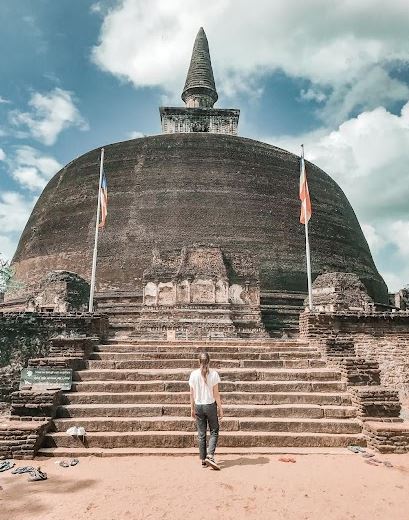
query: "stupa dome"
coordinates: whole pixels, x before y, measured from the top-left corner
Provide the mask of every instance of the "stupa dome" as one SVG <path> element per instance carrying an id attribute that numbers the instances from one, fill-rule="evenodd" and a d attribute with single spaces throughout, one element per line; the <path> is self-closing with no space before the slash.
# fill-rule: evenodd
<path id="1" fill-rule="evenodd" d="M 299 222 L 300 204 L 298 198 L 299 158 L 293 154 L 268 144 L 237 136 L 203 132 L 165 134 L 106 145 L 104 167 L 108 180 L 109 198 L 107 226 L 100 234 L 97 277 L 97 291 L 141 291 L 143 271 L 150 265 L 153 249 L 164 250 L 179 249 L 196 243 L 216 245 L 226 252 L 249 254 L 259 270 L 261 296 L 270 291 L 306 291 L 304 228 Z M 51 179 L 38 201 L 23 232 L 13 261 L 17 276 L 28 288 L 53 270 L 71 270 L 89 281 L 94 237 L 99 163 L 99 150 L 93 150 L 68 164 Z M 338 271 L 358 274 L 374 301 L 387 303 L 387 288 L 375 266 L 365 238 L 352 208 L 343 192 L 331 177 L 307 161 L 307 171 L 314 212 L 310 224 L 313 278 L 324 272 Z"/>

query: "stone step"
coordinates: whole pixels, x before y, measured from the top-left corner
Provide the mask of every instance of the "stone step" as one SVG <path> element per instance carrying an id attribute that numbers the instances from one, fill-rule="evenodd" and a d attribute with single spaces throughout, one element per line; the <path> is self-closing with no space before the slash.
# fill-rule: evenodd
<path id="1" fill-rule="evenodd" d="M 323 369 L 267 369 L 263 370 L 247 369 L 223 369 L 218 372 L 222 380 L 239 381 L 289 381 L 293 380 L 300 381 L 312 380 L 329 381 L 341 381 L 341 372 L 336 369 L 321 368 Z M 157 369 L 153 370 L 121 369 L 104 369 L 90 370 L 75 371 L 73 377 L 74 381 L 92 381 L 96 382 L 109 381 L 135 381 L 139 382 L 153 380 L 158 380 L 169 381 L 173 380 L 180 381 L 188 381 L 192 369 Z"/>
<path id="2" fill-rule="evenodd" d="M 87 362 L 88 368 L 93 370 L 98 369 L 145 369 L 168 368 L 186 368 L 195 369 L 199 366 L 197 360 L 193 359 L 175 359 L 170 360 L 144 360 L 110 361 L 95 361 L 91 360 Z M 288 360 L 229 360 L 212 359 L 212 367 L 216 369 L 227 368 L 307 368 L 317 368 L 326 366 L 325 361 L 312 359 Z"/>
<path id="3" fill-rule="evenodd" d="M 223 403 L 230 404 L 302 404 L 336 404 L 351 405 L 351 396 L 346 393 L 328 393 L 320 392 L 314 393 L 310 392 L 304 393 L 299 392 L 271 393 L 255 392 L 251 393 L 235 392 L 223 392 Z M 63 394 L 64 404 L 88 404 L 105 403 L 108 405 L 112 403 L 121 404 L 136 404 L 140 403 L 151 404 L 182 404 L 189 403 L 190 392 L 138 392 L 116 393 L 86 393 L 74 392 L 69 394 Z"/>
<path id="4" fill-rule="evenodd" d="M 316 348 L 305 346 L 286 346 L 264 347 L 239 347 L 216 345 L 218 346 L 198 346 L 196 345 L 182 346 L 175 345 L 161 346 L 125 344 L 102 344 L 95 347 L 95 352 L 113 352 L 120 353 L 129 352 L 136 353 L 140 352 L 163 353 L 181 353 L 185 352 L 190 354 L 192 353 L 197 356 L 199 352 L 206 351 L 213 357 L 217 353 L 222 353 L 224 357 L 228 354 L 255 353 L 296 353 L 300 352 L 305 353 L 314 353 L 318 352 Z"/>
<path id="5" fill-rule="evenodd" d="M 231 431 L 298 432 L 331 433 L 346 434 L 361 433 L 362 427 L 358 420 L 326 419 L 286 419 L 243 417 L 229 417 L 222 420 L 221 425 L 223 432 Z M 124 432 L 147 431 L 179 431 L 196 432 L 196 423 L 190 418 L 170 416 L 159 416 L 157 417 L 127 418 L 107 418 L 83 417 L 80 424 L 88 432 Z M 70 427 L 78 425 L 77 419 L 56 419 L 53 424 L 56 432 L 65 432 Z"/>
<path id="6" fill-rule="evenodd" d="M 198 452 L 197 448 L 114 448 L 110 449 L 98 448 L 77 448 L 41 448 L 38 453 L 39 457 L 76 458 L 91 456 L 99 457 L 142 456 L 193 456 L 197 457 Z M 308 447 L 304 448 L 296 447 L 256 447 L 248 448 L 243 446 L 241 447 L 218 447 L 217 452 L 217 458 L 227 455 L 253 456 L 268 455 L 295 455 L 299 456 L 304 455 L 346 455 L 353 457 L 353 453 L 345 447 Z"/>
<path id="7" fill-rule="evenodd" d="M 194 350 L 206 350 L 210 352 L 214 350 L 231 350 L 231 352 L 239 352 L 243 349 L 252 350 L 256 349 L 269 350 L 276 349 L 301 348 L 312 349 L 307 341 L 290 340 L 284 341 L 271 338 L 264 340 L 253 340 L 253 341 L 237 339 L 229 341 L 226 340 L 220 341 L 142 341 L 138 340 L 132 341 L 120 339 L 113 339 L 101 344 L 100 348 L 111 348 L 126 347 L 146 349 L 177 349 L 175 348 Z"/>
<path id="8" fill-rule="evenodd" d="M 301 392 L 333 392 L 346 390 L 346 383 L 341 381 L 287 381 L 271 382 L 257 381 L 253 382 L 237 381 L 223 381 L 220 385 L 220 391 L 225 392 Z M 152 381 L 141 381 L 89 382 L 73 383 L 71 391 L 78 392 L 112 392 L 116 393 L 129 392 L 161 392 L 165 391 L 174 392 L 186 392 L 188 385 L 187 380 L 181 381 L 172 381 L 154 380 Z"/>
<path id="9" fill-rule="evenodd" d="M 148 432 L 92 432 L 87 435 L 84 445 L 80 439 L 69 436 L 64 433 L 53 433 L 45 436 L 43 446 L 45 448 L 61 447 L 66 448 L 76 447 L 105 448 L 185 448 L 197 446 L 196 433 L 173 431 L 150 431 Z M 238 447 L 242 446 L 248 447 L 283 447 L 287 446 L 294 447 L 345 447 L 352 444 L 357 445 L 365 445 L 364 437 L 360 434 L 301 433 L 277 432 L 223 432 L 219 438 L 218 447 Z"/>
<path id="10" fill-rule="evenodd" d="M 308 419 L 335 418 L 343 419 L 356 417 L 356 408 L 352 406 L 339 405 L 298 404 L 264 405 L 234 405 L 224 404 L 223 408 L 225 417 L 258 417 L 285 418 L 304 418 Z M 173 416 L 190 417 L 190 404 L 184 404 L 107 404 L 84 404 L 59 406 L 57 410 L 57 417 L 62 418 L 105 417 L 128 417 Z"/>
<path id="11" fill-rule="evenodd" d="M 90 360 L 112 361 L 145 360 L 161 360 L 194 359 L 198 366 L 198 353 L 194 352 L 130 352 L 126 352 L 105 351 L 91 353 Z M 322 355 L 318 352 L 282 351 L 284 352 L 264 353 L 255 352 L 247 353 L 228 353 L 227 357 L 230 360 L 275 360 L 301 359 L 321 359 Z M 223 359 L 224 353 L 219 350 L 213 353 L 215 359 Z"/>

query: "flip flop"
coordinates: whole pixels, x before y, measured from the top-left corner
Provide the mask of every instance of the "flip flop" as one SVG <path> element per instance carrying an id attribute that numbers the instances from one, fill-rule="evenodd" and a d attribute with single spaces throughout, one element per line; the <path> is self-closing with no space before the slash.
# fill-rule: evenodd
<path id="1" fill-rule="evenodd" d="M 362 453 L 362 457 L 365 458 L 370 458 L 375 457 L 375 454 L 366 453 Z"/>
<path id="2" fill-rule="evenodd" d="M 36 469 L 30 473 L 30 478 L 29 476 L 28 481 L 39 481 L 46 480 L 47 478 L 47 474 L 41 471 L 40 468 L 38 468 Z"/>
<path id="3" fill-rule="evenodd" d="M 294 463 L 297 461 L 294 458 L 290 457 L 280 457 L 278 460 L 282 462 L 290 463 Z"/>
<path id="4" fill-rule="evenodd" d="M 365 450 L 359 446 L 353 445 L 351 445 L 346 448 L 354 453 L 365 453 Z"/>
<path id="5" fill-rule="evenodd" d="M 29 473 L 35 470 L 35 468 L 30 466 L 25 466 L 23 467 L 19 467 L 10 472 L 13 474 L 20 474 Z"/>
<path id="6" fill-rule="evenodd" d="M 63 460 L 59 462 L 59 466 L 66 468 L 70 466 L 70 465 L 67 461 Z"/>
<path id="7" fill-rule="evenodd" d="M 15 465 L 14 461 L 10 460 L 4 460 L 0 465 L 0 472 L 8 471 L 9 470 L 15 466 Z"/>
<path id="8" fill-rule="evenodd" d="M 364 462 L 370 465 L 379 467 L 381 465 L 378 463 L 373 459 L 366 459 Z"/>
<path id="9" fill-rule="evenodd" d="M 387 467 L 392 468 L 393 466 L 393 464 L 388 461 L 384 461 L 383 464 Z"/>
<path id="10" fill-rule="evenodd" d="M 79 460 L 77 459 L 71 459 L 69 464 L 71 465 L 69 466 L 74 466 L 78 464 L 79 462 Z"/>

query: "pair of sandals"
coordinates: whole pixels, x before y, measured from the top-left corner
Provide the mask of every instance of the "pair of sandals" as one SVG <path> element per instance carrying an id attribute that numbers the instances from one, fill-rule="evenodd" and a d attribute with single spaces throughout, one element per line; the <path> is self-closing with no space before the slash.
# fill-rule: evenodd
<path id="1" fill-rule="evenodd" d="M 28 481 L 42 481 L 47 479 L 47 474 L 41 471 L 40 467 L 36 468 L 35 468 L 31 466 L 25 466 L 23 467 L 19 467 L 14 469 L 11 473 L 14 474 L 22 474 L 29 473 L 29 476 Z"/>
<path id="2" fill-rule="evenodd" d="M 8 471 L 8 470 L 12 469 L 15 465 L 14 461 L 9 459 L 3 460 L 5 461 L 0 462 L 0 472 Z"/>
<path id="3" fill-rule="evenodd" d="M 359 446 L 351 445 L 352 446 L 348 446 L 348 450 L 352 451 L 354 453 L 359 454 L 365 459 L 365 463 L 366 463 L 373 466 L 379 466 L 383 465 L 387 467 L 393 467 L 393 464 L 388 461 L 382 461 L 378 459 L 375 458 L 375 454 L 369 453 L 363 448 Z"/>
<path id="4" fill-rule="evenodd" d="M 79 460 L 77 459 L 72 459 L 69 461 L 63 460 L 58 463 L 59 465 L 60 466 L 65 468 L 73 466 L 76 466 L 79 462 Z"/>

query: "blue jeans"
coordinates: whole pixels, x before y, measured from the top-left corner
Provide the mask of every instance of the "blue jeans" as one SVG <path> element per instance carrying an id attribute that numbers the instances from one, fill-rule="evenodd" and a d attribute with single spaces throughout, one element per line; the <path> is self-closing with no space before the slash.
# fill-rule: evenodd
<path id="1" fill-rule="evenodd" d="M 217 405 L 215 401 L 213 404 L 195 405 L 196 424 L 198 433 L 199 447 L 199 451 L 201 460 L 205 460 L 206 456 L 213 457 L 216 449 L 219 432 L 219 424 L 217 412 Z M 208 449 L 206 451 L 206 439 L 207 425 L 209 425 L 210 433 L 210 437 Z"/>

